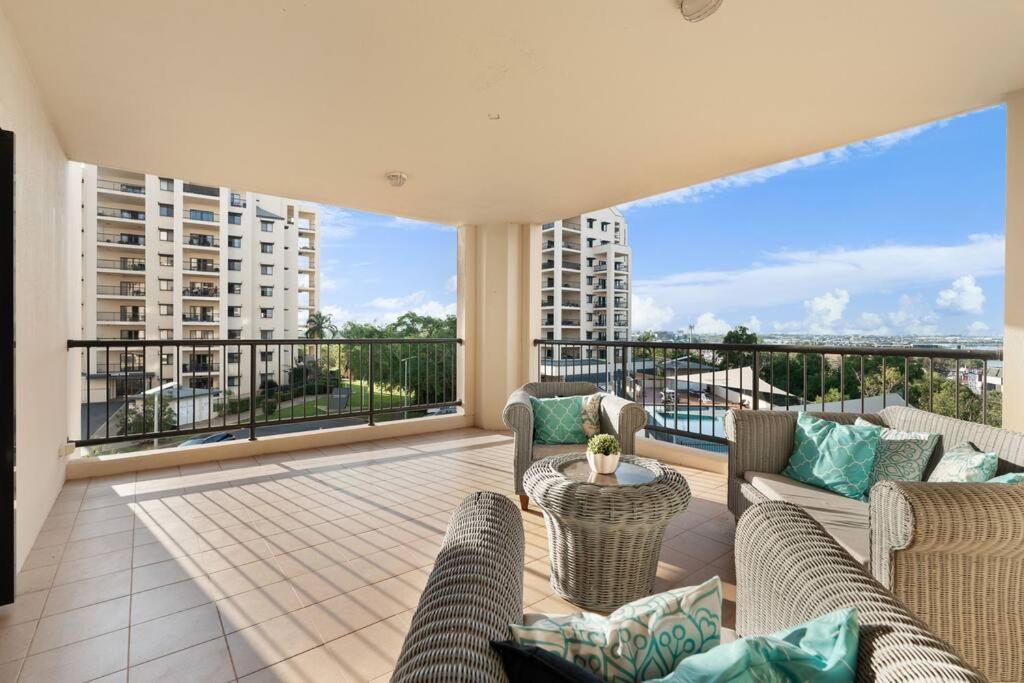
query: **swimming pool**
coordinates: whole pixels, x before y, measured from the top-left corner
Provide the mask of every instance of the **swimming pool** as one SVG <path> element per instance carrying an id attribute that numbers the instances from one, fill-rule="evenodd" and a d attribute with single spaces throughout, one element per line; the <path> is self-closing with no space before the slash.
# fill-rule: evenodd
<path id="1" fill-rule="evenodd" d="M 704 408 L 692 407 L 688 408 L 681 408 L 674 411 L 661 409 L 654 409 L 655 424 L 661 426 L 702 435 L 720 437 L 725 437 L 724 417 L 728 409 L 724 407 Z"/>

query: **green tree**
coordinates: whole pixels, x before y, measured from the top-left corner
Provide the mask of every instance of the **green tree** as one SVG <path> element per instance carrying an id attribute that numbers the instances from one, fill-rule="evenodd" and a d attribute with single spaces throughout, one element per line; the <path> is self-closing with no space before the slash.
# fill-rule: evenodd
<path id="1" fill-rule="evenodd" d="M 657 341 L 657 337 L 653 331 L 648 330 L 639 333 L 635 335 L 633 341 L 641 343 L 651 343 Z M 640 347 L 633 350 L 633 357 L 638 360 L 651 359 L 654 355 L 654 350 L 648 347 Z"/>
<path id="2" fill-rule="evenodd" d="M 144 432 L 151 433 L 156 428 L 163 430 L 174 429 L 177 425 L 177 416 L 172 406 L 172 400 L 159 401 L 153 396 L 148 396 L 142 401 L 136 401 L 129 405 L 115 417 L 114 426 L 116 434 L 140 434 Z M 159 418 L 156 412 L 160 413 Z"/>
<path id="3" fill-rule="evenodd" d="M 338 332 L 337 326 L 333 322 L 332 315 L 320 312 L 314 312 L 307 318 L 305 336 L 312 339 L 323 339 L 337 336 Z"/>
<path id="4" fill-rule="evenodd" d="M 726 344 L 740 344 L 747 345 L 759 343 L 759 339 L 756 333 L 741 325 L 736 327 L 725 334 L 723 338 L 722 342 Z M 723 369 L 744 367 L 753 365 L 753 354 L 748 352 L 734 351 L 727 351 L 722 354 L 720 365 Z"/>

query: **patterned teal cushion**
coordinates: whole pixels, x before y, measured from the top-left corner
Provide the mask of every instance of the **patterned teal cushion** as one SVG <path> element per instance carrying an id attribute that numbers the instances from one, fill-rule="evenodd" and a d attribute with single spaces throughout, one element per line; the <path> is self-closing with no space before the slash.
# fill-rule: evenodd
<path id="1" fill-rule="evenodd" d="M 941 435 L 937 434 L 905 432 L 889 428 L 882 428 L 876 456 L 869 483 L 869 488 L 879 481 L 921 481 L 928 463 Z M 869 421 L 858 418 L 855 423 L 858 426 L 873 426 Z"/>
<path id="2" fill-rule="evenodd" d="M 853 683 L 855 675 L 859 636 L 859 629 L 855 609 L 845 608 L 767 636 L 750 636 L 714 648 L 708 652 L 684 659 L 671 675 L 647 683 L 778 683 L 804 681 L 819 683 Z"/>
<path id="3" fill-rule="evenodd" d="M 951 450 L 947 450 L 928 478 L 928 482 L 986 482 L 995 476 L 998 464 L 998 456 L 994 453 L 983 452 L 974 444 L 968 441 L 961 444 Z"/>
<path id="4" fill-rule="evenodd" d="M 720 642 L 722 592 L 720 579 L 716 576 L 698 586 L 676 589 L 628 603 L 607 617 L 586 613 L 557 617 L 544 617 L 525 625 L 510 625 L 513 638 L 521 644 L 537 646 L 561 656 L 591 671 L 610 683 L 634 683 L 669 674 L 686 657 L 709 650 Z"/>
<path id="5" fill-rule="evenodd" d="M 875 426 L 842 425 L 801 412 L 798 417 L 795 435 L 794 451 L 782 474 L 794 480 L 830 490 L 850 498 L 863 500 L 868 487 L 882 428 Z"/>
<path id="6" fill-rule="evenodd" d="M 997 476 L 987 480 L 987 483 L 1019 484 L 1024 483 L 1024 472 L 1012 472 Z"/>
<path id="7" fill-rule="evenodd" d="M 534 442 L 541 444 L 584 444 L 587 440 L 583 428 L 583 396 L 538 399 L 530 396 L 534 420 Z"/>

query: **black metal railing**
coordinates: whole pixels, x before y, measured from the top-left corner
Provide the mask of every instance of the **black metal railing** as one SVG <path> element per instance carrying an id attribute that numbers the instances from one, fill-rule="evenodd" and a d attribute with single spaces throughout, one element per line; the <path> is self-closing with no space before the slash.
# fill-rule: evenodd
<path id="1" fill-rule="evenodd" d="M 125 283 L 118 285 L 96 285 L 97 295 L 133 297 L 138 297 L 145 296 L 145 288 L 144 284 Z"/>
<path id="2" fill-rule="evenodd" d="M 100 311 L 96 313 L 96 320 L 102 322 L 144 322 L 146 318 L 144 309 L 139 311 L 122 311 L 106 312 Z"/>
<path id="3" fill-rule="evenodd" d="M 193 234 L 188 236 L 185 246 L 211 247 L 219 247 L 220 241 L 213 236 L 205 235 L 197 235 Z"/>
<path id="4" fill-rule="evenodd" d="M 102 206 L 98 206 L 96 210 L 98 216 L 108 218 L 114 218 L 136 220 L 142 221 L 145 220 L 145 211 L 134 210 Z"/>
<path id="5" fill-rule="evenodd" d="M 182 292 L 183 296 L 192 297 L 219 297 L 219 288 L 215 287 L 183 287 Z"/>
<path id="6" fill-rule="evenodd" d="M 146 264 L 145 259 L 137 258 L 124 258 L 120 259 L 96 259 L 97 268 L 127 271 L 145 271 Z"/>
<path id="7" fill-rule="evenodd" d="M 214 197 L 219 197 L 220 193 L 220 189 L 215 187 L 205 186 L 192 183 L 183 183 L 183 192 Z"/>
<path id="8" fill-rule="evenodd" d="M 143 195 L 141 194 L 145 194 L 145 186 L 141 184 L 129 183 L 121 181 L 98 179 L 97 186 L 99 189 L 110 190 L 126 193 Z"/>
<path id="9" fill-rule="evenodd" d="M 246 208 L 247 204 L 246 200 L 239 195 L 232 194 L 230 200 L 230 206 L 238 208 Z"/>
<path id="10" fill-rule="evenodd" d="M 105 233 L 101 232 L 97 234 L 97 241 L 106 244 L 113 244 L 129 246 L 138 246 L 140 247 L 145 245 L 145 236 L 143 235 Z"/>
<path id="11" fill-rule="evenodd" d="M 179 441 L 188 436 L 222 431 L 239 438 L 318 428 L 345 426 L 427 415 L 459 407 L 456 371 L 460 339 L 412 339 L 172 340 L 68 340 L 68 349 L 80 353 L 85 386 L 81 435 L 72 442 L 77 446 L 172 438 Z M 127 378 L 117 367 L 130 349 L 135 363 L 152 371 L 142 376 Z"/>
<path id="12" fill-rule="evenodd" d="M 220 221 L 218 213 L 210 211 L 195 209 L 185 209 L 183 216 L 184 220 L 205 222 L 212 223 Z"/>
<path id="13" fill-rule="evenodd" d="M 219 265 L 217 264 L 203 261 L 192 260 L 187 262 L 183 266 L 183 270 L 194 272 L 219 272 Z"/>
<path id="14" fill-rule="evenodd" d="M 1002 351 L 935 348 L 792 345 L 561 340 L 544 339 L 533 341 L 538 348 L 538 376 L 541 381 L 585 380 L 593 382 L 604 390 L 640 403 L 648 414 L 647 432 L 652 437 L 725 454 L 724 413 L 731 409 L 798 410 L 871 413 L 890 405 L 906 405 L 969 421 L 999 426 L 1002 421 L 1001 383 L 989 381 L 991 365 L 1002 361 Z"/>

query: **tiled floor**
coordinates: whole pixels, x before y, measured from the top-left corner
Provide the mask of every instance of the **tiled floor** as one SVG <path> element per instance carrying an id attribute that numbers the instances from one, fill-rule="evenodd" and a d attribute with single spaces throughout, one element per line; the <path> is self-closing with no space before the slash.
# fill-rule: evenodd
<path id="1" fill-rule="evenodd" d="M 486 489 L 511 494 L 511 439 L 503 434 L 468 430 L 66 483 L 19 578 L 17 603 L 0 609 L 0 682 L 9 681 L 384 681 L 388 679 L 452 509 L 471 491 Z M 725 478 L 700 471 L 682 469 L 695 495 L 687 512 L 672 522 L 662 551 L 658 588 L 691 584 L 718 573 L 727 584 L 726 598 L 733 599 L 732 519 L 725 508 Z M 566 613 L 575 609 L 551 593 L 543 519 L 538 513 L 526 513 L 525 607 L 532 612 Z"/>

